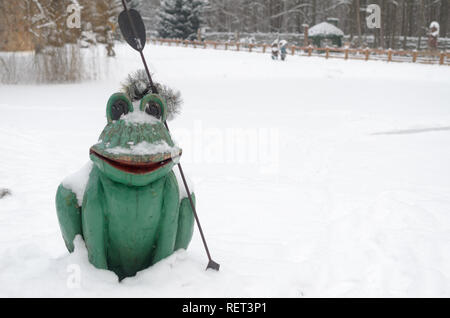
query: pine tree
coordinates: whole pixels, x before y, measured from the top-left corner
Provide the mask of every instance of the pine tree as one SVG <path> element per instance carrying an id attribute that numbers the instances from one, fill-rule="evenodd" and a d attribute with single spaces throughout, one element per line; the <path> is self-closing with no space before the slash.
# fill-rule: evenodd
<path id="1" fill-rule="evenodd" d="M 132 9 L 139 10 L 142 4 L 142 0 L 128 0 L 126 1 L 129 9 Z M 121 2 L 120 0 L 118 1 Z"/>
<path id="2" fill-rule="evenodd" d="M 160 23 L 158 29 L 158 35 L 163 38 L 192 39 L 196 37 L 198 29 L 200 28 L 203 19 L 201 19 L 204 2 L 199 0 L 162 0 L 161 7 L 159 12 L 160 18 Z"/>
<path id="3" fill-rule="evenodd" d="M 203 22 L 202 17 L 203 10 L 205 7 L 205 2 L 197 0 L 198 1 L 193 0 L 195 1 L 186 1 L 189 3 L 190 7 L 190 11 L 191 13 L 189 17 L 191 24 L 192 30 L 191 37 L 197 37 L 197 33 L 199 29 L 200 29 Z"/>

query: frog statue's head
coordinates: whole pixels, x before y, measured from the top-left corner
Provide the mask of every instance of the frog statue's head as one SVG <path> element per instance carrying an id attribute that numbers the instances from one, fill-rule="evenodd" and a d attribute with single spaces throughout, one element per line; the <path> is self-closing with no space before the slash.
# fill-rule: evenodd
<path id="1" fill-rule="evenodd" d="M 103 174 L 114 181 L 131 186 L 145 186 L 169 173 L 182 154 L 182 150 L 175 145 L 165 124 L 169 111 L 165 98 L 152 93 L 145 89 L 130 99 L 130 94 L 118 93 L 111 96 L 107 104 L 106 114 L 108 123 L 100 136 L 98 143 L 90 148 L 90 158 Z"/>
<path id="2" fill-rule="evenodd" d="M 181 155 L 182 150 L 175 145 L 165 124 L 167 119 L 173 119 L 179 113 L 181 102 L 180 93 L 166 86 L 155 83 L 160 95 L 152 93 L 145 71 L 141 70 L 129 75 L 127 80 L 123 85 L 123 93 L 117 93 L 111 96 L 106 107 L 106 115 L 108 123 L 100 136 L 98 143 L 90 148 L 90 158 L 102 173 L 111 180 L 131 186 L 142 186 L 147 185 L 169 173 Z"/>

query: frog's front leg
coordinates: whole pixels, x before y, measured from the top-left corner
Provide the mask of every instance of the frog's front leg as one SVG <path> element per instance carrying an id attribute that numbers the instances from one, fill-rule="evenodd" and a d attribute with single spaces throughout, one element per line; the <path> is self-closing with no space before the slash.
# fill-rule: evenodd
<path id="1" fill-rule="evenodd" d="M 94 168 L 89 181 L 86 191 L 89 195 L 85 200 L 83 204 L 82 225 L 84 237 L 88 252 L 89 260 L 94 266 L 100 269 L 108 269 L 107 255 L 106 250 L 106 239 L 107 225 L 105 219 L 105 210 L 107 207 L 104 198 L 104 191 L 99 178 L 98 170 Z"/>
<path id="2" fill-rule="evenodd" d="M 154 250 L 152 265 L 169 256 L 174 252 L 177 235 L 178 225 L 179 194 L 178 186 L 176 178 L 173 172 L 170 172 L 166 178 L 163 194 L 163 202 L 161 220 L 158 229 L 156 244 L 156 249 Z"/>
<path id="3" fill-rule="evenodd" d="M 175 246 L 175 251 L 181 249 L 187 249 L 191 241 L 193 235 L 194 227 L 194 213 L 190 203 L 189 198 L 182 198 L 179 209 L 178 226 L 177 236 Z M 196 201 L 195 194 L 192 193 L 191 196 L 195 207 Z"/>
<path id="4" fill-rule="evenodd" d="M 56 207 L 59 223 L 65 244 L 71 254 L 74 250 L 74 240 L 77 235 L 82 235 L 81 218 L 81 208 L 78 203 L 77 197 L 71 190 L 67 189 L 62 185 L 60 185 L 57 191 L 56 200 Z"/>
<path id="5" fill-rule="evenodd" d="M 194 225 L 194 215 L 188 199 L 183 199 L 180 204 L 180 195 L 178 182 L 173 172 L 171 172 L 167 177 L 164 191 L 163 208 L 161 221 L 157 237 L 156 248 L 153 259 L 153 264 L 171 255 L 174 251 L 187 248 L 192 238 Z M 195 195 L 193 195 L 193 200 L 195 205 Z"/>

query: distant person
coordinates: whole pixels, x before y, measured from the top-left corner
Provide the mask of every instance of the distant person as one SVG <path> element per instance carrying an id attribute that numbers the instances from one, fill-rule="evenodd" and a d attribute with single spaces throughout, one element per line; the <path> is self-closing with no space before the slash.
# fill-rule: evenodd
<path id="1" fill-rule="evenodd" d="M 283 40 L 279 42 L 279 44 L 281 56 L 281 60 L 284 61 L 286 60 L 287 52 L 287 43 L 288 45 L 287 41 Z"/>
<path id="2" fill-rule="evenodd" d="M 279 52 L 278 42 L 276 40 L 274 43 L 273 41 L 272 48 L 272 59 L 274 60 L 278 60 Z"/>

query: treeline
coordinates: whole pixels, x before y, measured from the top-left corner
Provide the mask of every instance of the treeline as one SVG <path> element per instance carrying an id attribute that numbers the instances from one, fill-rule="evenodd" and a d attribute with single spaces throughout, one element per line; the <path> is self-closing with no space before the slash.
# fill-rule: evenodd
<path id="1" fill-rule="evenodd" d="M 433 20 L 439 22 L 441 27 L 440 37 L 450 36 L 448 32 L 449 0 L 226 0 L 208 0 L 209 4 L 205 13 L 207 25 L 211 31 L 228 32 L 299 33 L 303 32 L 303 25 L 307 24 L 311 26 L 323 21 L 330 17 L 339 19 L 338 26 L 347 34 L 352 36 L 375 35 L 386 39 L 387 44 L 381 41 L 380 45 L 388 45 L 393 38 L 397 36 L 421 37 L 426 36 L 428 27 Z M 382 21 L 381 28 L 374 30 L 367 27 L 365 10 L 369 4 L 376 4 L 380 6 L 382 11 Z"/>
<path id="2" fill-rule="evenodd" d="M 450 36 L 448 18 L 450 11 L 449 0 L 225 0 L 205 0 L 201 15 L 202 25 L 207 33 L 233 33 L 240 34 L 262 33 L 301 34 L 305 31 L 305 25 L 312 26 L 329 18 L 333 18 L 348 37 L 353 46 L 365 46 L 370 42 L 372 47 L 391 48 L 406 48 L 411 46 L 408 38 L 415 38 L 415 48 L 421 48 L 427 41 L 430 23 L 436 20 L 440 25 L 440 38 Z M 174 25 L 180 21 L 174 13 L 168 20 L 166 7 L 171 4 L 186 2 L 188 0 L 141 0 L 141 7 L 159 8 L 159 10 L 146 10 L 148 21 L 153 21 L 155 33 L 162 37 L 171 37 L 175 32 L 161 32 L 161 21 L 165 22 L 162 26 L 167 29 L 167 20 L 172 21 Z M 366 8 L 372 4 L 377 4 L 381 9 L 381 23 L 380 28 L 372 29 L 368 27 L 366 20 L 368 14 Z"/>
<path id="3" fill-rule="evenodd" d="M 431 21 L 438 21 L 441 25 L 442 36 L 446 35 L 448 28 L 449 0 L 229 0 L 225 1 L 219 0 L 210 0 L 206 14 L 209 27 L 215 31 L 224 32 L 270 32 L 291 33 L 302 32 L 303 24 L 313 25 L 323 21 L 330 17 L 339 18 L 339 27 L 343 29 L 346 34 L 357 34 L 360 27 L 362 33 L 369 33 L 373 31 L 368 29 L 365 20 L 367 14 L 363 11 L 369 4 L 378 4 L 382 10 L 382 25 L 387 34 L 394 33 L 401 35 L 417 36 L 427 27 Z"/>
<path id="4" fill-rule="evenodd" d="M 183 38 L 195 36 L 199 27 L 206 32 L 249 33 L 303 33 L 305 24 L 311 26 L 331 18 L 338 18 L 338 27 L 358 45 L 364 45 L 364 38 L 369 37 L 374 39 L 374 46 L 395 48 L 406 45 L 408 36 L 426 40 L 430 23 L 436 20 L 440 25 L 440 37 L 450 37 L 449 15 L 450 11 L 449 0 L 194 0 L 127 0 L 131 6 L 139 9 L 143 16 L 150 35 L 170 37 L 173 32 Z M 24 50 L 48 46 L 60 46 L 66 43 L 74 43 L 84 38 L 99 43 L 106 43 L 110 36 L 120 39 L 116 18 L 122 8 L 120 0 L 0 0 L 0 50 Z M 381 29 L 369 29 L 366 22 L 366 9 L 369 4 L 378 4 L 382 9 Z M 76 4 L 82 7 L 80 29 L 68 29 L 66 22 L 70 13 L 66 10 L 70 4 Z M 185 11 L 171 15 L 171 9 L 185 2 L 202 2 L 201 10 L 196 7 L 195 17 L 199 22 L 194 22 L 185 5 L 182 6 Z"/>

